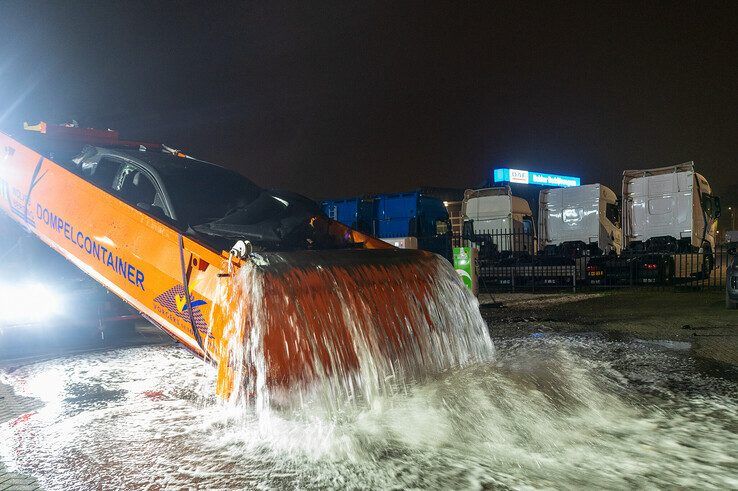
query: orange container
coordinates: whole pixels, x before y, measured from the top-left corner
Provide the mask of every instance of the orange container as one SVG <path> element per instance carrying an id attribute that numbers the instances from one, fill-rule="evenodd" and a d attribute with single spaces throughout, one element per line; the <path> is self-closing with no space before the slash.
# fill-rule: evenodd
<path id="1" fill-rule="evenodd" d="M 242 261 L 230 259 L 227 252 L 215 250 L 183 234 L 171 225 L 136 206 L 130 205 L 64 166 L 58 164 L 6 134 L 0 133 L 0 209 L 48 245 L 182 343 L 194 353 L 220 366 L 221 392 L 227 393 L 232 386 L 223 330 L 227 323 L 223 316 L 233 311 L 231 306 L 216 301 L 216 292 L 238 272 Z M 345 237 L 365 248 L 392 248 L 383 242 L 317 216 L 313 226 L 330 228 L 331 233 Z M 284 366 L 297 370 L 285 360 Z"/>

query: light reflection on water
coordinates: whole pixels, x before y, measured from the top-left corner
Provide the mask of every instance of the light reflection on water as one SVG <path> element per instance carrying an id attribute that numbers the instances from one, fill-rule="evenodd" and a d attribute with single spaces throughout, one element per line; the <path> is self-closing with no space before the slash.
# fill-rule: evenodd
<path id="1" fill-rule="evenodd" d="M 625 487 L 664 486 L 738 488 L 738 464 L 735 447 L 738 418 L 738 383 L 698 373 L 687 357 L 639 345 L 592 338 L 554 337 L 496 340 L 498 359 L 493 363 L 452 371 L 409 388 L 407 392 L 373 400 L 370 406 L 346 405 L 337 411 L 313 400 L 300 409 L 273 410 L 267 420 L 257 418 L 252 408 L 219 404 L 211 393 L 215 372 L 182 350 L 170 347 L 146 347 L 76 356 L 25 367 L 7 375 L 16 391 L 45 400 L 46 405 L 25 422 L 0 425 L 3 457 L 50 489 L 120 489 L 201 487 L 209 489 L 268 488 L 382 488 L 579 487 L 590 486 Z"/>

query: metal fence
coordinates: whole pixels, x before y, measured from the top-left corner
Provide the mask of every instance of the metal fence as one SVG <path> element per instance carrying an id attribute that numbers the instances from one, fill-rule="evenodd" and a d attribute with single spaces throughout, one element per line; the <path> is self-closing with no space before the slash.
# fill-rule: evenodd
<path id="1" fill-rule="evenodd" d="M 476 264 L 480 291 L 532 291 L 548 289 L 572 290 L 616 288 L 637 288 L 715 290 L 725 289 L 726 273 L 730 260 L 727 244 L 718 246 L 716 251 L 679 251 L 657 252 L 644 250 L 639 252 L 626 252 L 620 255 L 603 255 L 595 244 L 579 243 L 556 247 L 540 247 L 534 234 L 521 229 L 501 229 L 486 231 L 468 236 L 454 236 L 453 243 L 455 247 L 473 245 L 477 251 Z"/>

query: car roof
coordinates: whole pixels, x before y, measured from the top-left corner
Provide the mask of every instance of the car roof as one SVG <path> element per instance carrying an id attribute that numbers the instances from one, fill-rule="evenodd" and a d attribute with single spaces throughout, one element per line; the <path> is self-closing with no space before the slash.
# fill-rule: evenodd
<path id="1" fill-rule="evenodd" d="M 142 151 L 123 151 L 115 149 L 114 153 L 119 154 L 123 154 L 129 158 L 141 161 L 147 164 L 163 176 L 182 173 L 182 171 L 194 171 L 208 169 L 217 169 L 235 174 L 235 172 L 215 164 L 197 159 L 186 157 L 180 157 L 165 153 Z"/>

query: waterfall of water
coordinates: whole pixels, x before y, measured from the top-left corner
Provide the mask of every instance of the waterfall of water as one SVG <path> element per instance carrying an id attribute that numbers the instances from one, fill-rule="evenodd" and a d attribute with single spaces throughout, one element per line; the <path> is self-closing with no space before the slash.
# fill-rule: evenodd
<path id="1" fill-rule="evenodd" d="M 271 253 L 253 257 L 234 276 L 223 297 L 232 297 L 222 304 L 231 306 L 224 335 L 236 379 L 243 381 L 233 399 L 252 399 L 258 414 L 267 414 L 272 403 L 286 404 L 317 397 L 336 409 L 347 401 L 371 401 L 435 373 L 451 368 L 489 360 L 493 357 L 494 348 L 476 300 L 462 284 L 449 264 L 439 256 L 413 251 L 345 251 L 328 255 L 316 252 Z"/>

